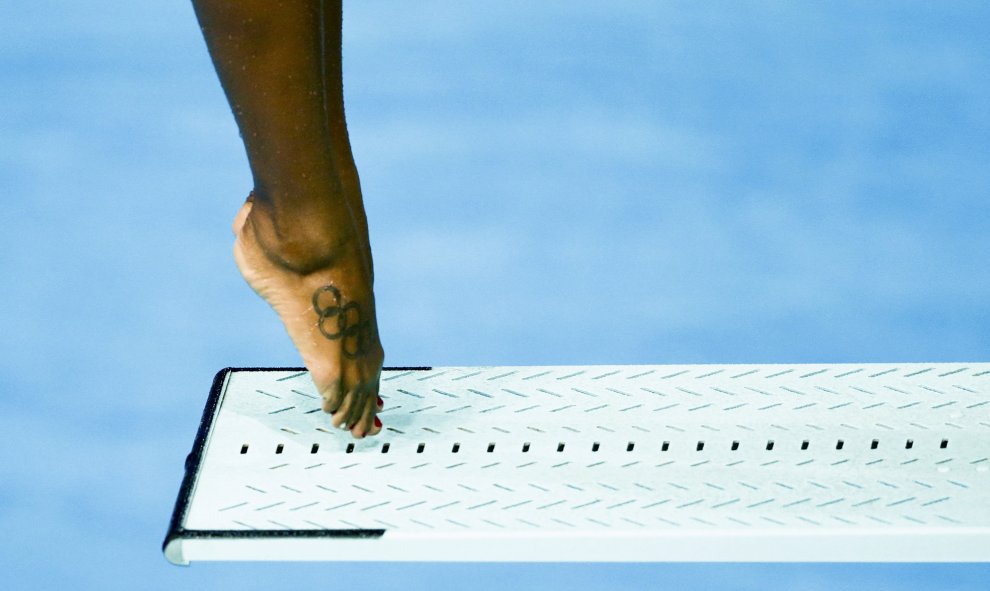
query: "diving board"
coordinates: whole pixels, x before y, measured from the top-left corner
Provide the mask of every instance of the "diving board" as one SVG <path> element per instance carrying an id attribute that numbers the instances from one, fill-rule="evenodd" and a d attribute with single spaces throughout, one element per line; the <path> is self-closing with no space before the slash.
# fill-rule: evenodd
<path id="1" fill-rule="evenodd" d="M 175 564 L 212 560 L 432 561 L 631 561 L 990 562 L 990 363 L 894 364 L 475 367 L 396 368 L 383 371 L 380 394 L 384 401 L 381 435 L 360 440 L 332 427 L 306 371 L 288 368 L 227 368 L 217 374 L 186 469 L 164 546 L 165 557 Z"/>

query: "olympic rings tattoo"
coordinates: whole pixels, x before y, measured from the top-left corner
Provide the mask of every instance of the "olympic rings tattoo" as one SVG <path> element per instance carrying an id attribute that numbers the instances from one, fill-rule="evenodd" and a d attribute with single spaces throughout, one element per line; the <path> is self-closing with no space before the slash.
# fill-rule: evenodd
<path id="1" fill-rule="evenodd" d="M 369 352 L 373 335 L 370 321 L 362 318 L 362 313 L 359 304 L 353 301 L 343 304 L 340 291 L 330 284 L 317 289 L 314 293 L 312 299 L 313 308 L 318 316 L 318 328 L 327 339 L 333 340 L 342 339 L 342 351 L 347 358 L 353 359 L 363 356 Z M 325 305 L 321 305 L 321 298 L 325 303 L 327 299 L 333 300 Z M 330 294 L 328 298 L 325 294 Z"/>

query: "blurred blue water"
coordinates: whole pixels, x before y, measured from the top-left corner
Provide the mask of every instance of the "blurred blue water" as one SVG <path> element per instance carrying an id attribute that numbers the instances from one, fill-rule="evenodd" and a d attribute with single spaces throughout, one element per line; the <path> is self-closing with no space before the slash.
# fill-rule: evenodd
<path id="1" fill-rule="evenodd" d="M 369 214 L 376 263 L 378 309 L 389 365 L 990 360 L 990 284 L 987 267 L 990 211 L 990 8 L 983 2 L 834 2 L 819 6 L 761 2 L 364 2 L 345 6 L 345 76 L 348 118 Z M 184 570 L 167 565 L 158 550 L 212 374 L 227 365 L 298 365 L 294 352 L 276 319 L 239 279 L 230 257 L 229 220 L 251 186 L 242 147 L 188 3 L 70 3 L 49 1 L 0 5 L 0 221 L 0 328 L 0 557 L 6 588 L 151 589 L 333 585 L 352 578 L 385 589 L 422 589 L 457 583 L 483 588 L 539 584 L 547 588 L 620 589 L 667 583 L 697 589 L 986 589 L 990 567 L 979 565 L 373 565 L 198 564 Z"/>

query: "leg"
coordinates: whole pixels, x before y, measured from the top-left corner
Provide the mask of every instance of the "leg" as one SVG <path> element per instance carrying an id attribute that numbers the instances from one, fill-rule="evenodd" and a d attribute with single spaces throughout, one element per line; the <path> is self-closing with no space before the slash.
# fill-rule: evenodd
<path id="1" fill-rule="evenodd" d="M 255 187 L 234 221 L 236 263 L 251 287 L 270 303 L 283 321 L 324 399 L 324 409 L 333 413 L 333 424 L 349 426 L 357 437 L 379 432 L 376 401 L 383 354 L 378 336 L 373 297 L 373 267 L 360 186 L 349 143 L 344 116 L 341 68 L 341 0 L 287 0 L 274 7 L 269 0 L 192 0 L 212 58 L 244 141 Z"/>

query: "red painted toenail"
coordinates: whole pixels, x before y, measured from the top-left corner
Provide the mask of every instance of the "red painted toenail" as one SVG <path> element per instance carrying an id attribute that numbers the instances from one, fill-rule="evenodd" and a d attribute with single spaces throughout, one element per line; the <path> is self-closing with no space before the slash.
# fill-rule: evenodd
<path id="1" fill-rule="evenodd" d="M 383 401 L 381 397 L 379 396 L 377 399 L 377 404 L 379 408 L 382 408 L 383 406 Z"/>
<path id="2" fill-rule="evenodd" d="M 375 426 L 377 427 L 381 427 L 382 425 L 382 424 L 379 418 L 376 416 L 374 420 Z"/>

